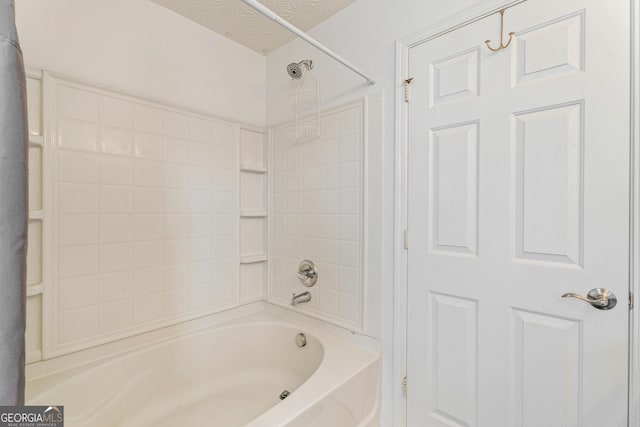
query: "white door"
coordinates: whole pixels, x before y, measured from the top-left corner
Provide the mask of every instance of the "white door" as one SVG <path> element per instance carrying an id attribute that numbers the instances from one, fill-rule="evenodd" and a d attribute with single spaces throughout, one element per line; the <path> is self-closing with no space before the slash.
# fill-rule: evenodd
<path id="1" fill-rule="evenodd" d="M 554 427 L 559 426 L 614 427 L 627 425 L 629 189 L 629 1 L 619 0 L 530 0 L 505 11 L 505 33 L 517 32 L 510 46 L 494 54 L 483 43 L 490 38 L 494 46 L 499 42 L 500 18 L 497 14 L 410 49 L 411 99 L 409 105 L 408 215 L 410 243 L 408 255 L 408 422 L 409 426 Z M 593 288 L 606 288 L 618 298 L 617 306 L 610 310 L 595 309 L 590 303 L 561 295 L 571 292 L 584 296 Z"/>

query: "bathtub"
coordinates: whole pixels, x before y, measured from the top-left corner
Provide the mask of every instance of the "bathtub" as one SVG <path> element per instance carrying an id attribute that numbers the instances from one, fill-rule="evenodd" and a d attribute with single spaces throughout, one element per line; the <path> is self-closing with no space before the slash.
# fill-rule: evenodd
<path id="1" fill-rule="evenodd" d="M 339 427 L 379 425 L 380 358 L 379 353 L 321 328 L 292 319 L 290 314 L 264 303 L 253 312 L 228 320 L 215 315 L 210 319 L 202 319 L 109 345 L 31 365 L 27 369 L 27 403 L 35 405 L 64 405 L 66 427 L 135 427 L 204 426 L 297 427 L 326 426 Z M 295 336 L 304 334 L 306 345 L 299 347 Z M 290 394 L 282 400 L 283 394 Z"/>

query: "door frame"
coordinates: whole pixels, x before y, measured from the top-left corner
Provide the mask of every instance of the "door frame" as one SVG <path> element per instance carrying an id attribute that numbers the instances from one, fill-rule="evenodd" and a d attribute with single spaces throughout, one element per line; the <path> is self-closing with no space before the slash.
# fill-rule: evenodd
<path id="1" fill-rule="evenodd" d="M 393 330 L 392 421 L 394 426 L 407 426 L 407 400 L 404 394 L 406 387 L 404 379 L 407 374 L 408 256 L 405 247 L 405 231 L 408 227 L 407 184 L 408 165 L 407 161 L 408 143 L 408 105 L 405 99 L 405 80 L 411 77 L 408 72 L 410 49 L 496 13 L 501 9 L 517 5 L 528 0 L 487 0 L 479 5 L 454 15 L 396 41 L 395 56 L 395 163 L 394 203 L 394 283 Z M 629 295 L 633 300 L 637 294 L 640 298 L 640 0 L 629 0 L 631 6 L 630 23 L 631 34 L 630 49 L 630 142 L 630 248 Z M 628 380 L 629 394 L 628 411 L 629 425 L 640 425 L 640 317 L 636 313 L 640 308 L 640 300 L 636 300 L 629 317 L 629 355 Z"/>

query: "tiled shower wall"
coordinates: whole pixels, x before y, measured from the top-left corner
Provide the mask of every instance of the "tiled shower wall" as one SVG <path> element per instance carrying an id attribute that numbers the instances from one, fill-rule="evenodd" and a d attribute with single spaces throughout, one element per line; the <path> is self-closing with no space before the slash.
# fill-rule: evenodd
<path id="1" fill-rule="evenodd" d="M 321 129 L 320 138 L 309 142 L 295 142 L 291 136 L 296 132 L 293 124 L 272 131 L 272 263 L 269 298 L 271 302 L 289 307 L 292 294 L 309 290 L 313 297 L 309 303 L 298 305 L 296 309 L 354 330 L 363 330 L 363 234 L 364 220 L 363 201 L 364 151 L 363 104 L 354 104 L 323 114 L 320 121 Z M 297 265 L 304 259 L 312 260 L 318 266 L 319 276 L 317 284 L 311 288 L 304 288 L 297 279 Z"/>
<path id="2" fill-rule="evenodd" d="M 52 175 L 52 196 L 54 219 L 52 242 L 52 288 L 45 293 L 45 357 L 60 354 L 238 305 L 238 194 L 239 126 L 219 121 L 134 98 L 50 77 L 47 87 L 52 119 L 48 131 L 56 137 L 51 145 Z"/>

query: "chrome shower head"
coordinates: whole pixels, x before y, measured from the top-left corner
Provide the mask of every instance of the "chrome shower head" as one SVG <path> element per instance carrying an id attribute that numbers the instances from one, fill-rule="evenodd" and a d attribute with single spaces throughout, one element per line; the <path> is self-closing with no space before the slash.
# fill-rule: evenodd
<path id="1" fill-rule="evenodd" d="M 299 79 L 303 77 L 303 66 L 306 66 L 310 71 L 313 67 L 313 60 L 303 60 L 297 63 L 291 63 L 287 65 L 287 72 L 289 76 L 293 79 Z"/>

